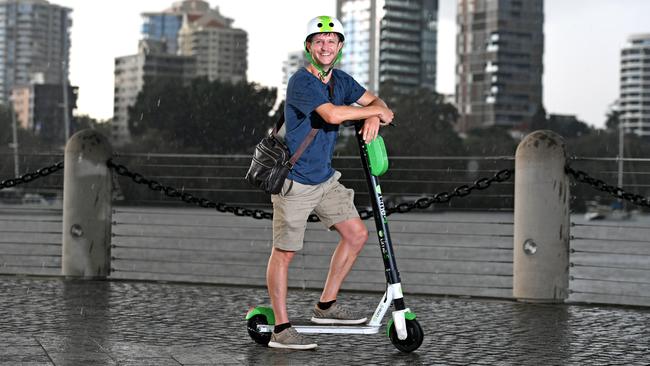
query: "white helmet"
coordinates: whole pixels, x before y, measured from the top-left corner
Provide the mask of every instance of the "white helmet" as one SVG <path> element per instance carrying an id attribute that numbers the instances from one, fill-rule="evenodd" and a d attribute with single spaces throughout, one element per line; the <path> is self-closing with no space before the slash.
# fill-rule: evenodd
<path id="1" fill-rule="evenodd" d="M 312 57 L 307 47 L 307 43 L 312 35 L 319 33 L 335 33 L 339 35 L 340 42 L 344 42 L 345 36 L 342 23 L 336 18 L 328 16 L 318 16 L 309 21 L 307 27 L 307 31 L 304 44 L 306 59 L 319 71 L 321 79 L 327 76 L 331 71 L 332 67 L 325 71 Z M 342 56 L 342 48 L 338 54 L 332 66 L 341 60 Z"/>
<path id="2" fill-rule="evenodd" d="M 307 28 L 307 33 L 305 39 L 306 42 L 309 38 L 311 36 L 318 33 L 335 33 L 339 34 L 341 43 L 344 41 L 345 37 L 343 26 L 341 22 L 337 19 L 333 17 L 327 16 L 318 16 L 309 21 Z"/>

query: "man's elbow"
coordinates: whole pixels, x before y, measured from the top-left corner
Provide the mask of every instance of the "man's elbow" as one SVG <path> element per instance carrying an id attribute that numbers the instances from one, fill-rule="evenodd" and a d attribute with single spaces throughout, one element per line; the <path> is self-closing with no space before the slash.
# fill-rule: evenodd
<path id="1" fill-rule="evenodd" d="M 340 124 L 344 122 L 344 119 L 339 114 L 334 112 L 335 111 L 331 111 L 326 113 L 321 114 L 321 116 L 326 123 L 336 125 Z"/>

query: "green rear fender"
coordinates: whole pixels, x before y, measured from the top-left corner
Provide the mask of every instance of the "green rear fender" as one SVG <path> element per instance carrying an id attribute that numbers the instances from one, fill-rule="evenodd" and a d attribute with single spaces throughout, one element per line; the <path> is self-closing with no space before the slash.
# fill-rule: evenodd
<path id="1" fill-rule="evenodd" d="M 274 313 L 272 309 L 273 308 L 267 307 L 259 306 L 249 310 L 247 314 L 245 319 L 248 320 L 254 316 L 257 315 L 261 315 L 265 316 L 268 324 L 270 325 L 274 325 L 275 323 Z"/>
<path id="2" fill-rule="evenodd" d="M 380 176 L 384 174 L 388 169 L 389 164 L 386 150 L 384 142 L 382 137 L 378 135 L 376 138 L 369 143 L 366 144 L 370 169 L 373 176 Z"/>

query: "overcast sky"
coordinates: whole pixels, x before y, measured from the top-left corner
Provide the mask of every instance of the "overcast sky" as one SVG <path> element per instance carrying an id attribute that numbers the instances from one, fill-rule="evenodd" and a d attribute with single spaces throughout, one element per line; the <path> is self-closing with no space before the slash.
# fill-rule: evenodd
<path id="1" fill-rule="evenodd" d="M 576 114 L 578 118 L 592 125 L 602 127 L 608 107 L 619 95 L 619 51 L 631 33 L 650 33 L 650 0 L 545 0 L 544 105 L 549 113 Z M 72 30 L 70 75 L 71 83 L 79 87 L 78 113 L 101 119 L 112 118 L 114 57 L 136 54 L 142 21 L 141 12 L 165 10 L 174 0 L 49 0 L 53 3 L 72 8 L 73 25 Z M 315 15 L 335 14 L 335 0 L 322 0 L 318 2 L 299 0 L 268 1 L 262 0 L 209 0 L 212 7 L 218 6 L 222 14 L 234 19 L 234 26 L 246 30 L 249 38 L 248 80 L 267 86 L 279 86 L 282 77 L 281 66 L 288 52 L 301 48 L 305 23 Z M 456 0 L 440 0 L 439 19 L 437 88 L 440 93 L 453 93 L 455 80 L 454 68 L 455 60 Z"/>

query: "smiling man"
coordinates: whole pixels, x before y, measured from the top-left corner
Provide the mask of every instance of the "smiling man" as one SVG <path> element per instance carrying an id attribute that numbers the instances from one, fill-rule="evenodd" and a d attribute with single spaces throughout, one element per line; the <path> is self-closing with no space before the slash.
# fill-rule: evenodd
<path id="1" fill-rule="evenodd" d="M 377 136 L 380 126 L 392 123 L 393 113 L 383 101 L 359 85 L 350 75 L 333 67 L 341 58 L 345 37 L 342 24 L 333 17 L 321 16 L 313 19 L 308 23 L 305 41 L 305 54 L 310 63 L 309 67 L 297 71 L 289 80 L 285 104 L 286 132 L 285 139 L 291 153 L 295 152 L 313 128 L 318 131 L 291 171 L 280 193 L 272 196 L 274 213 L 273 220 L 273 246 L 267 269 L 267 285 L 276 321 L 269 347 L 297 349 L 311 349 L 317 347 L 316 343 L 308 341 L 291 326 L 287 315 L 286 302 L 289 264 L 297 251 L 302 249 L 307 220 L 311 212 L 315 212 L 327 229 L 336 230 L 340 236 L 340 240 L 333 254 L 327 278 L 319 301 L 314 307 L 311 321 L 320 324 L 360 324 L 366 322 L 367 317 L 360 312 L 343 307 L 336 303 L 336 298 L 342 284 L 367 240 L 368 233 L 354 205 L 354 191 L 339 183 L 340 173 L 332 168 L 331 163 L 340 124 L 348 120 L 364 120 L 360 132 L 367 143 Z"/>

